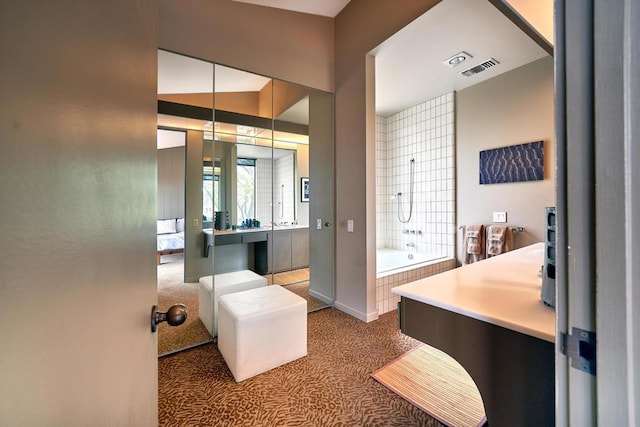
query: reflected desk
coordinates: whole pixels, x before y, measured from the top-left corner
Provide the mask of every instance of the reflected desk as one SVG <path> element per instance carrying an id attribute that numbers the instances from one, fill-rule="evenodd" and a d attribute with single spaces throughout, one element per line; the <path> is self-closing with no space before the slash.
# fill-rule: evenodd
<path id="1" fill-rule="evenodd" d="M 394 288 L 392 292 L 401 296 L 398 316 L 402 332 L 447 353 L 461 364 L 473 378 L 482 396 L 488 422 L 491 427 L 512 426 L 546 426 L 555 424 L 555 367 L 554 363 L 555 311 L 542 303 L 540 297 L 542 279 L 537 275 L 543 262 L 544 243 L 539 243 Z"/>
<path id="2" fill-rule="evenodd" d="M 251 269 L 260 274 L 266 274 L 268 271 L 267 246 L 268 236 L 268 231 L 263 228 L 252 228 L 254 229 L 236 230 L 216 230 L 214 234 L 213 229 L 207 229 L 203 230 L 205 237 L 205 251 L 204 256 L 208 257 L 214 245 L 219 247 L 229 245 L 253 244 L 253 266 Z M 241 269 L 248 269 L 250 263 L 247 256 L 238 257 L 237 253 L 231 255 L 231 259 L 223 263 L 230 265 L 216 266 L 216 273 L 224 273 Z"/>
<path id="3" fill-rule="evenodd" d="M 267 227 L 231 230 L 218 230 L 204 229 L 204 256 L 208 257 L 214 246 L 218 248 L 215 255 L 215 268 L 216 274 L 245 269 L 250 269 L 259 274 L 275 273 L 308 267 L 309 263 L 309 230 L 307 225 L 284 225 L 275 227 Z"/>

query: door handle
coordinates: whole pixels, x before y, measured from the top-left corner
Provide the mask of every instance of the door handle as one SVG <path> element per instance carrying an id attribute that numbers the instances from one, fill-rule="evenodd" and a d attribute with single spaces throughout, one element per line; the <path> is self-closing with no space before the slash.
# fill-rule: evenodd
<path id="1" fill-rule="evenodd" d="M 324 225 L 326 227 L 330 227 L 331 225 L 331 223 L 329 222 L 325 222 Z"/>
<path id="2" fill-rule="evenodd" d="M 158 311 L 158 305 L 153 305 L 151 313 L 151 332 L 154 333 L 157 331 L 157 325 L 162 322 L 166 321 L 171 326 L 178 326 L 184 323 L 188 316 L 188 310 L 185 304 L 174 304 L 164 313 Z"/>

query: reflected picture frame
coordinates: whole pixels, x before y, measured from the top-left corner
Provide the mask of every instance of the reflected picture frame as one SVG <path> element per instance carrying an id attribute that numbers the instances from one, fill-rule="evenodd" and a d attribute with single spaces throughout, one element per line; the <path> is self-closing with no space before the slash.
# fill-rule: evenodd
<path id="1" fill-rule="evenodd" d="M 309 202 L 310 198 L 309 187 L 309 178 L 307 177 L 301 177 L 301 187 L 300 185 L 301 191 L 301 202 Z"/>

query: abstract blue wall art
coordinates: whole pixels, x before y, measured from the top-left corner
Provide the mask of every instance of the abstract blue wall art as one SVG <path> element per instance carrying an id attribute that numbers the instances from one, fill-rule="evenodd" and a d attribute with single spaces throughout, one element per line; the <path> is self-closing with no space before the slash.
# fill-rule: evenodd
<path id="1" fill-rule="evenodd" d="M 543 140 L 534 142 L 486 150 L 480 152 L 480 184 L 490 184 L 542 180 L 544 177 Z"/>

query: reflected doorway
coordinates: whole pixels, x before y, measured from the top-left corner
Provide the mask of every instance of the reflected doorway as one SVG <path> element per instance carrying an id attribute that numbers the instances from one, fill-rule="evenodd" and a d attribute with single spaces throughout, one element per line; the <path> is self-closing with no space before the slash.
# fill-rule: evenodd
<path id="1" fill-rule="evenodd" d="M 165 355 L 206 342 L 211 341 L 211 336 L 197 314 L 199 298 L 198 282 L 185 282 L 184 258 L 185 206 L 185 155 L 186 133 L 180 130 L 158 129 L 157 166 L 158 184 L 157 233 L 157 287 L 159 311 L 166 312 L 173 304 L 182 303 L 188 307 L 189 313 L 184 324 L 179 327 L 172 327 L 165 323 L 158 324 L 158 355 Z"/>

